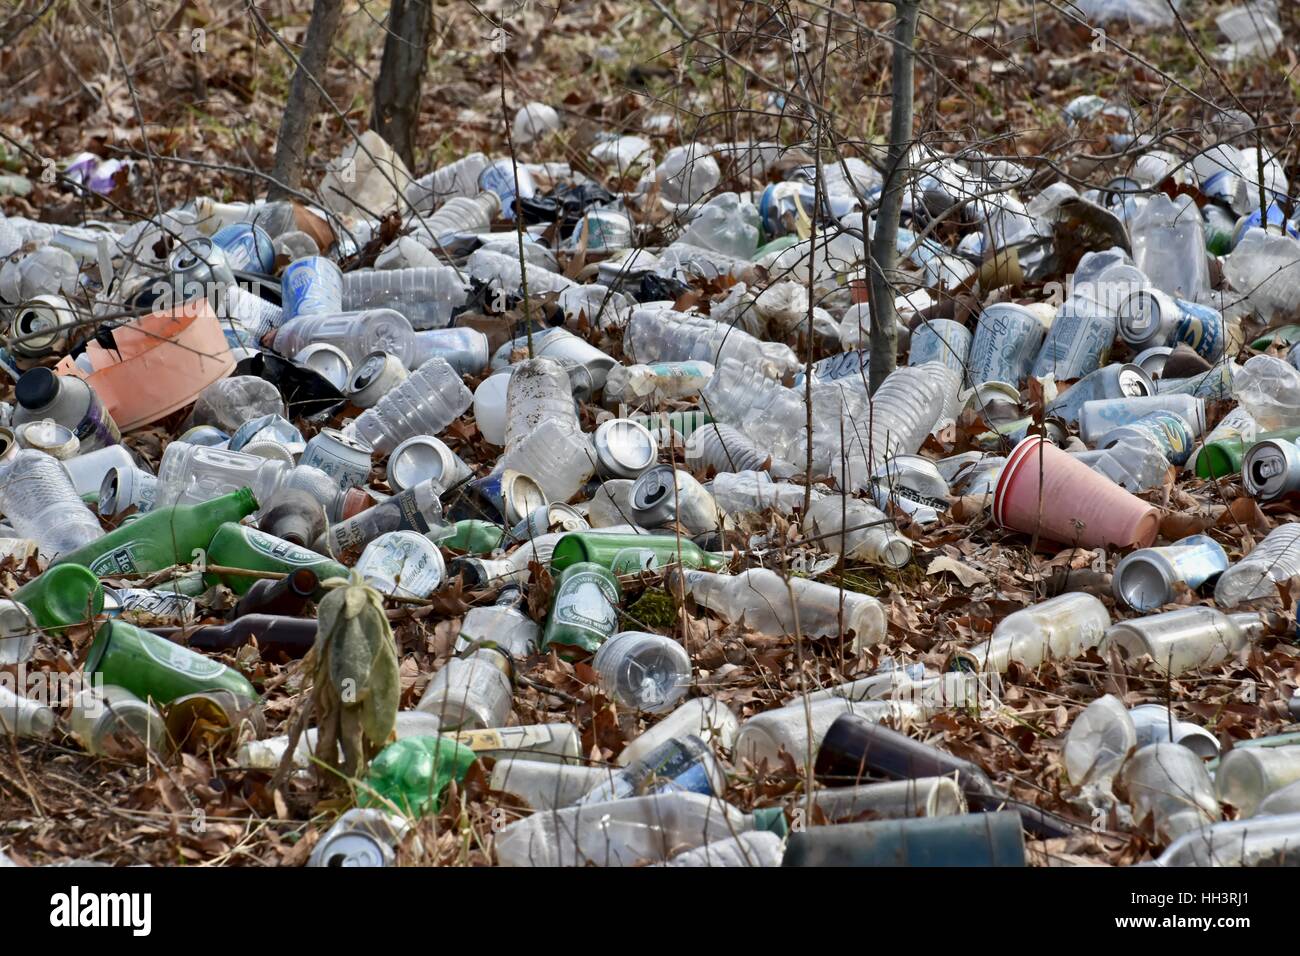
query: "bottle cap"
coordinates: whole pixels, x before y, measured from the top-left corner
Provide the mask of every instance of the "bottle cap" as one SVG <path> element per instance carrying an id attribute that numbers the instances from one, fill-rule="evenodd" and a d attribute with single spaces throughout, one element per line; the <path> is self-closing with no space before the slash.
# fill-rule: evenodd
<path id="1" fill-rule="evenodd" d="M 19 405 L 27 409 L 34 409 L 46 406 L 54 401 L 59 392 L 59 379 L 51 369 L 44 367 L 37 367 L 29 370 L 20 377 L 16 385 L 16 398 Z"/>

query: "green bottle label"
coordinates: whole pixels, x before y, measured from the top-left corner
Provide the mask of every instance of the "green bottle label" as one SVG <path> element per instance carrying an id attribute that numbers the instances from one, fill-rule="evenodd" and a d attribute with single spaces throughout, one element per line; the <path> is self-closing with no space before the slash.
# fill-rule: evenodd
<path id="1" fill-rule="evenodd" d="M 226 666 L 221 663 L 177 645 L 167 642 L 167 647 L 161 646 L 161 642 L 141 641 L 140 645 L 151 659 L 163 667 L 201 679 L 214 678 L 227 670 Z"/>
<path id="2" fill-rule="evenodd" d="M 566 578 L 556 595 L 552 617 L 555 625 L 570 627 L 589 632 L 603 638 L 612 633 L 618 623 L 615 605 L 620 598 L 603 575 L 593 571 L 581 571 Z"/>
<path id="3" fill-rule="evenodd" d="M 137 574 L 138 570 L 134 549 L 137 543 L 129 542 L 106 553 L 90 564 L 90 570 L 99 577 Z"/>
<path id="4" fill-rule="evenodd" d="M 297 565 L 311 565 L 327 560 L 324 556 L 258 530 L 241 526 L 246 542 L 257 552 L 284 562 Z"/>

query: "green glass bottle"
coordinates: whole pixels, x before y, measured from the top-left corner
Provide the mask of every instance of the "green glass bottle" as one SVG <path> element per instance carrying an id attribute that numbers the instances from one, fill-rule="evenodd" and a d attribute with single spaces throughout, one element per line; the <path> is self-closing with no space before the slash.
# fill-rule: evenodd
<path id="1" fill-rule="evenodd" d="M 439 546 L 471 554 L 489 554 L 500 547 L 505 533 L 501 526 L 483 519 L 464 519 L 454 523 L 451 527 L 451 533 L 445 537 L 437 538 L 431 531 L 430 536 Z"/>
<path id="2" fill-rule="evenodd" d="M 257 510 L 258 505 L 250 489 L 245 488 L 202 503 L 161 508 L 121 526 L 97 540 L 57 558 L 55 564 L 75 563 L 85 566 L 99 577 L 148 573 L 178 564 L 187 564 L 194 560 L 194 551 L 206 548 L 218 528 L 228 522 L 236 522 Z"/>
<path id="3" fill-rule="evenodd" d="M 206 562 L 209 568 L 213 566 L 290 573 L 300 568 L 311 568 L 322 582 L 332 578 L 348 579 L 348 569 L 332 559 L 265 532 L 232 522 L 221 525 L 211 539 L 206 552 Z M 219 583 L 224 584 L 239 596 L 251 588 L 257 578 L 207 570 L 203 577 L 209 586 Z"/>
<path id="4" fill-rule="evenodd" d="M 1195 462 L 1195 470 L 1198 476 L 1206 479 L 1225 477 L 1240 473 L 1244 456 L 1251 446 L 1256 442 L 1265 440 L 1294 441 L 1300 437 L 1300 428 L 1288 428 L 1257 434 L 1253 442 L 1247 443 L 1238 436 L 1228 437 L 1207 443 L 1199 450 Z"/>
<path id="5" fill-rule="evenodd" d="M 371 761 L 367 781 L 359 787 L 357 803 L 361 807 L 395 808 L 407 816 L 420 816 L 437 810 L 441 795 L 451 780 L 462 781 L 477 757 L 475 751 L 452 739 L 442 736 L 417 736 L 403 738 L 388 745 Z"/>
<path id="6" fill-rule="evenodd" d="M 590 562 L 580 562 L 567 566 L 558 576 L 550 612 L 543 635 L 542 649 L 559 644 L 562 656 L 577 656 L 578 651 L 594 652 L 618 627 L 618 607 L 622 597 L 618 579 L 603 565 Z"/>
<path id="7" fill-rule="evenodd" d="M 218 689 L 228 690 L 241 699 L 253 702 L 260 699 L 251 683 L 240 673 L 209 657 L 170 641 L 166 638 L 119 620 L 110 620 L 100 627 L 92 644 L 84 669 L 87 679 L 102 678 L 104 684 L 123 687 L 141 698 L 165 705 L 182 696 Z"/>
<path id="8" fill-rule="evenodd" d="M 103 588 L 95 574 L 84 566 L 73 564 L 61 564 L 51 567 L 12 594 L 12 599 L 26 606 L 42 629 L 53 630 L 89 622 L 103 610 L 105 597 Z"/>
<path id="9" fill-rule="evenodd" d="M 659 567 L 680 563 L 685 567 L 717 570 L 727 566 L 727 556 L 704 551 L 690 539 L 667 535 L 612 534 L 580 532 L 572 532 L 561 537 L 556 543 L 551 560 L 551 570 L 561 571 L 579 562 L 591 562 L 610 569 L 619 553 L 629 549 L 654 552 Z"/>

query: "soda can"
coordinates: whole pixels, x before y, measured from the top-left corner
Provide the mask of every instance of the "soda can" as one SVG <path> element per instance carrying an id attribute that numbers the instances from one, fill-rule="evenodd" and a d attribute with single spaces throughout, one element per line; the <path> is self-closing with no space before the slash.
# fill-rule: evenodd
<path id="1" fill-rule="evenodd" d="M 954 321 L 943 319 L 931 319 L 922 322 L 912 334 L 907 365 L 915 366 L 930 362 L 936 362 L 964 375 L 972 343 L 972 334 L 966 327 Z"/>
<path id="2" fill-rule="evenodd" d="M 528 541 L 546 534 L 554 530 L 565 532 L 574 532 L 587 530 L 591 527 L 581 513 L 571 506 L 561 503 L 551 503 L 534 509 L 527 517 L 512 528 L 508 534 L 516 541 Z"/>
<path id="3" fill-rule="evenodd" d="M 503 159 L 495 162 L 485 168 L 479 176 L 478 184 L 480 191 L 491 191 L 499 197 L 502 218 L 508 221 L 514 221 L 516 199 L 529 199 L 536 195 L 536 184 L 531 173 L 525 165 L 515 163 L 510 159 Z"/>
<path id="4" fill-rule="evenodd" d="M 276 257 L 272 239 L 265 229 L 254 223 L 233 223 L 218 230 L 212 237 L 213 243 L 222 249 L 229 265 L 233 270 L 269 274 L 274 272 Z"/>
<path id="5" fill-rule="evenodd" d="M 404 530 L 384 533 L 368 544 L 355 564 L 355 568 L 369 585 L 384 594 L 410 598 L 426 598 L 441 586 L 446 578 L 446 567 L 439 548 L 424 535 L 411 531 Z"/>
<path id="6" fill-rule="evenodd" d="M 335 346 L 327 343 L 316 343 L 306 347 L 293 356 L 293 361 L 313 370 L 341 392 L 348 388 L 353 370 L 351 361 L 345 353 Z"/>
<path id="7" fill-rule="evenodd" d="M 286 267 L 282 275 L 283 318 L 286 323 L 299 315 L 332 315 L 342 313 L 342 274 L 335 262 L 320 256 L 312 256 L 296 260 Z"/>
<path id="8" fill-rule="evenodd" d="M 1195 590 L 1227 569 L 1229 565 L 1228 555 L 1220 544 L 1206 535 L 1195 535 L 1180 540 L 1176 545 L 1140 549 L 1129 554 L 1117 565 L 1112 582 L 1114 597 L 1135 610 L 1149 612 L 1175 600 L 1175 585 L 1180 582 Z"/>
<path id="9" fill-rule="evenodd" d="M 1183 417 L 1193 430 L 1194 435 L 1199 436 L 1204 430 L 1206 415 L 1204 399 L 1188 395 L 1164 394 L 1158 392 L 1154 395 L 1137 397 L 1091 400 L 1084 403 L 1079 413 L 1078 428 L 1081 439 L 1091 447 L 1095 447 L 1096 442 L 1101 436 L 1118 427 L 1129 424 L 1150 413 L 1158 411 L 1172 411 Z"/>
<path id="10" fill-rule="evenodd" d="M 371 448 L 364 443 L 348 436 L 338 429 L 325 428 L 307 443 L 299 459 L 299 464 L 312 466 L 326 473 L 343 489 L 368 484 L 371 468 Z"/>
<path id="11" fill-rule="evenodd" d="M 845 378 L 864 380 L 869 377 L 869 349 L 858 349 L 830 356 L 812 364 L 812 380 L 814 384 Z M 797 390 L 804 390 L 806 378 L 805 372 L 801 370 L 794 376 L 793 387 Z"/>
<path id="12" fill-rule="evenodd" d="M 10 331 L 15 340 L 11 344 L 13 351 L 21 358 L 39 358 L 62 350 L 67 346 L 69 332 L 76 326 L 77 315 L 68 299 L 58 295 L 38 295 L 15 310 Z"/>
<path id="13" fill-rule="evenodd" d="M 487 336 L 478 330 L 469 327 L 456 326 L 448 328 L 419 331 L 414 333 L 414 348 L 417 356 L 413 364 L 417 367 L 433 357 L 441 357 L 458 372 L 463 375 L 477 375 L 486 369 L 489 363 L 489 342 Z"/>
<path id="14" fill-rule="evenodd" d="M 658 442 L 646 427 L 630 419 L 614 419 L 602 423 L 593 434 L 593 444 L 596 455 L 596 470 L 603 478 L 614 478 L 635 479 L 656 463 L 658 456 Z"/>
<path id="15" fill-rule="evenodd" d="M 967 383 L 972 386 L 991 381 L 1005 382 L 1018 387 L 1030 372 L 1046 334 L 1043 324 L 1034 312 L 1022 306 L 1009 303 L 1000 303 L 987 307 L 980 315 L 968 358 Z"/>
<path id="16" fill-rule="evenodd" d="M 97 505 L 98 513 L 103 516 L 114 517 L 133 507 L 142 513 L 151 510 L 156 500 L 158 478 L 140 469 L 132 467 L 114 466 L 105 475 L 101 483 Z"/>
<path id="17" fill-rule="evenodd" d="M 1194 449 L 1195 438 L 1191 425 L 1179 413 L 1168 411 L 1156 411 L 1143 416 L 1130 423 L 1111 430 L 1099 438 L 1097 446 L 1104 449 L 1133 440 L 1153 445 L 1160 450 L 1171 464 L 1180 466 L 1186 464 Z"/>
<path id="18" fill-rule="evenodd" d="M 1096 304 L 1085 297 L 1073 296 L 1063 303 L 1047 334 L 1030 371 L 1037 377 L 1053 376 L 1057 382 L 1082 379 L 1106 364 L 1116 335 L 1116 320 Z"/>
<path id="19" fill-rule="evenodd" d="M 538 506 L 548 504 L 545 494 L 532 478 L 511 469 L 505 469 L 464 484 L 466 492 L 460 503 L 465 514 L 452 513 L 453 519 L 458 520 L 463 517 L 482 517 L 510 527 L 515 526 Z"/>
<path id="20" fill-rule="evenodd" d="M 472 477 L 469 466 L 440 439 L 433 436 L 415 436 L 399 444 L 388 457 L 386 475 L 388 483 L 395 493 L 432 478 L 444 490 L 453 488 Z"/>
<path id="21" fill-rule="evenodd" d="M 391 390 L 406 380 L 409 373 L 404 363 L 394 355 L 383 351 L 376 351 L 368 354 L 353 372 L 345 390 L 349 402 L 359 408 L 365 409 L 373 407 Z"/>
<path id="22" fill-rule="evenodd" d="M 171 300 L 165 306 L 174 307 L 199 298 L 204 298 L 221 308 L 225 298 L 225 290 L 234 284 L 234 275 L 223 250 L 207 237 L 196 237 L 177 245 L 168 258 L 169 281 Z"/>
<path id="23" fill-rule="evenodd" d="M 1226 344 L 1224 321 L 1221 313 L 1210 307 L 1175 298 L 1157 289 L 1143 289 L 1132 293 L 1120 304 L 1117 321 L 1120 336 L 1134 349 L 1144 349 L 1151 346 L 1185 343 L 1212 363 L 1222 357 Z"/>
<path id="24" fill-rule="evenodd" d="M 1150 377 L 1138 365 L 1114 363 L 1095 370 L 1077 381 L 1045 409 L 1045 414 L 1054 417 L 1071 424 L 1077 422 L 1082 406 L 1086 401 L 1149 396 L 1156 393 L 1156 386 Z"/>
<path id="25" fill-rule="evenodd" d="M 1241 470 L 1244 489 L 1254 498 L 1261 501 L 1273 501 L 1300 490 L 1300 447 L 1295 442 L 1283 439 L 1267 439 L 1253 444 L 1243 457 Z"/>
<path id="26" fill-rule="evenodd" d="M 691 535 L 717 529 L 719 522 L 718 506 L 712 495 L 694 477 L 663 463 L 647 470 L 636 479 L 631 490 L 630 501 L 633 520 L 644 528 L 657 528 L 680 524 Z"/>
<path id="27" fill-rule="evenodd" d="M 314 847 L 307 863 L 309 867 L 387 867 L 395 864 L 395 849 L 411 829 L 411 823 L 402 816 L 375 808 L 352 808 L 343 814 Z"/>
<path id="28" fill-rule="evenodd" d="M 1154 346 L 1138 353 L 1133 359 L 1132 364 L 1139 366 L 1154 380 L 1161 378 L 1167 361 L 1174 349 L 1170 346 Z"/>
<path id="29" fill-rule="evenodd" d="M 1202 399 L 1215 399 L 1224 400 L 1232 398 L 1233 363 L 1227 360 L 1217 361 L 1210 370 L 1201 374 L 1179 379 L 1161 378 L 1157 384 L 1157 393 L 1173 395 L 1178 394 L 1193 396 Z"/>

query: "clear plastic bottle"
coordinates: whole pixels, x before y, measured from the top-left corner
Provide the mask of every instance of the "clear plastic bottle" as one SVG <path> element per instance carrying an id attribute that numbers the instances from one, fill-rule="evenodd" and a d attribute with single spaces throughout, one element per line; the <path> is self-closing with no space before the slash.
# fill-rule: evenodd
<path id="1" fill-rule="evenodd" d="M 543 491 L 548 501 L 565 502 L 572 498 L 595 472 L 596 456 L 589 437 L 562 419 L 548 418 L 499 458 L 499 468 L 515 470 L 533 479 Z"/>
<path id="2" fill-rule="evenodd" d="M 802 507 L 808 491 L 805 486 L 787 482 L 774 482 L 767 471 L 745 471 L 741 472 L 723 472 L 715 476 L 706 489 L 713 497 L 719 510 L 729 515 L 760 514 L 770 508 L 787 515 Z M 813 491 L 813 497 L 816 501 L 822 496 L 819 491 Z"/>
<path id="3" fill-rule="evenodd" d="M 1046 660 L 1070 660 L 1099 645 L 1111 623 L 1110 615 L 1104 604 L 1092 594 L 1073 591 L 1009 614 L 998 624 L 990 639 L 958 653 L 959 659 L 978 670 L 1003 673 L 1013 660 L 1030 669 L 1036 668 Z"/>
<path id="4" fill-rule="evenodd" d="M 1300 425 L 1300 371 L 1287 362 L 1275 356 L 1259 354 L 1250 358 L 1232 377 L 1232 393 L 1242 407 L 1253 416 L 1262 430 L 1271 431 Z"/>
<path id="5" fill-rule="evenodd" d="M 56 715 L 50 708 L 33 699 L 18 695 L 0 683 L 0 732 L 6 736 L 13 735 L 26 738 L 47 738 L 52 734 L 56 720 Z"/>
<path id="6" fill-rule="evenodd" d="M 513 691 L 510 659 L 498 649 L 481 648 L 462 658 L 452 658 L 434 675 L 416 709 L 437 717 L 443 728 L 469 730 L 506 726 L 511 712 Z"/>
<path id="7" fill-rule="evenodd" d="M 405 189 L 405 197 L 410 204 L 421 212 L 431 211 L 455 196 L 470 197 L 477 195 L 479 177 L 490 162 L 486 155 L 476 152 L 435 170 L 409 183 Z"/>
<path id="8" fill-rule="evenodd" d="M 666 153 L 662 162 L 656 167 L 655 176 L 664 199 L 673 204 L 695 204 L 711 193 L 721 181 L 721 172 L 717 162 L 710 153 L 711 147 L 698 143 L 691 143 L 674 147 Z"/>
<path id="9" fill-rule="evenodd" d="M 526 263 L 525 269 L 521 269 L 519 258 L 484 248 L 471 253 L 466 265 L 466 271 L 469 276 L 482 282 L 494 284 L 511 294 L 521 289 L 526 268 L 528 292 L 530 296 L 548 293 L 559 293 L 577 285 L 573 281 L 555 272 L 546 269 L 525 257 Z"/>
<path id="10" fill-rule="evenodd" d="M 729 357 L 720 362 L 715 373 L 701 392 L 702 405 L 715 420 L 730 424 L 739 429 L 759 447 L 771 449 L 774 454 L 789 459 L 795 454 L 806 426 L 806 407 L 800 395 L 764 374 L 758 366 Z"/>
<path id="11" fill-rule="evenodd" d="M 758 210 L 751 202 L 741 199 L 735 192 L 722 192 L 705 204 L 682 232 L 681 241 L 719 252 L 740 259 L 752 259 L 757 249 L 760 235 Z"/>
<path id="12" fill-rule="evenodd" d="M 345 354 L 354 366 L 360 364 L 372 352 L 381 351 L 395 355 L 409 368 L 415 354 L 413 329 L 404 314 L 392 309 L 374 309 L 360 312 L 343 312 L 330 315 L 306 315 L 293 318 L 278 329 L 274 340 L 274 349 L 281 354 L 292 356 L 308 346 L 320 343 L 333 345 Z"/>
<path id="13" fill-rule="evenodd" d="M 81 499 L 63 465 L 51 456 L 33 449 L 22 449 L 0 467 L 0 509 L 19 536 L 35 541 L 40 553 L 50 561 L 62 553 L 73 551 L 102 537 L 104 533 L 98 520 Z"/>
<path id="14" fill-rule="evenodd" d="M 536 652 L 540 633 L 538 625 L 519 608 L 523 595 L 518 587 L 503 587 L 493 605 L 472 607 L 465 613 L 455 647 L 456 653 L 463 653 L 476 644 L 488 644 L 503 648 L 515 659 L 523 659 Z"/>
<path id="15" fill-rule="evenodd" d="M 617 702 L 626 707 L 651 713 L 662 713 L 672 709 L 689 688 L 692 680 L 692 667 L 690 657 L 679 643 L 666 636 L 638 631 L 625 631 L 612 635 L 597 651 L 591 665 L 607 693 Z"/>
<path id="16" fill-rule="evenodd" d="M 763 830 L 752 830 L 729 839 L 714 841 L 677 855 L 666 862 L 655 865 L 669 867 L 777 867 L 781 865 L 784 846 L 782 839 L 776 833 Z"/>
<path id="17" fill-rule="evenodd" d="M 770 448 L 763 448 L 732 425 L 716 422 L 697 428 L 687 440 L 685 454 L 687 462 L 699 472 L 710 468 L 716 472 L 760 470 L 768 470 L 776 478 L 790 477 L 800 470 L 793 463 L 773 455 Z"/>
<path id="18" fill-rule="evenodd" d="M 167 446 L 160 464 L 153 509 L 179 504 L 200 503 L 245 487 L 252 489 L 255 497 L 263 508 L 281 492 L 289 490 L 304 491 L 323 504 L 330 519 L 336 521 L 342 510 L 345 492 L 324 472 L 311 466 L 294 466 L 286 462 L 174 440 Z"/>
<path id="19" fill-rule="evenodd" d="M 613 775 L 612 769 L 513 757 L 496 759 L 490 779 L 491 790 L 507 793 L 523 801 L 536 811 L 557 809 L 575 804 L 587 793 L 599 785 L 608 783 Z"/>
<path id="20" fill-rule="evenodd" d="M 392 270 L 368 269 L 345 273 L 343 277 L 343 309 L 350 312 L 377 309 L 393 309 L 403 314 L 415 330 L 439 329 L 448 326 L 454 308 L 466 303 L 467 295 L 463 281 L 455 269 L 447 266 L 436 265 Z"/>
<path id="21" fill-rule="evenodd" d="M 1211 288 L 1205 245 L 1204 224 L 1198 209 L 1190 196 L 1185 195 L 1173 200 L 1163 194 L 1156 194 L 1140 211 L 1130 227 L 1135 264 L 1150 280 L 1154 286 L 1172 295 L 1191 301 L 1199 301 Z"/>
<path id="22" fill-rule="evenodd" d="M 471 197 L 453 197 L 443 204 L 431 215 L 424 217 L 423 221 L 416 221 L 413 236 L 427 244 L 437 246 L 459 233 L 484 233 L 488 231 L 493 219 L 501 209 L 501 199 L 493 192 L 485 191 Z"/>
<path id="23" fill-rule="evenodd" d="M 1203 761 L 1189 749 L 1173 743 L 1155 743 L 1139 749 L 1124 764 L 1119 780 L 1139 825 L 1149 822 L 1159 842 L 1167 845 L 1187 833 L 1198 830 L 1221 819 L 1213 783 Z"/>
<path id="24" fill-rule="evenodd" d="M 1190 670 L 1214 665 L 1235 655 L 1264 632 L 1265 626 L 1261 615 L 1251 612 L 1228 614 L 1209 606 L 1194 606 L 1120 622 L 1109 628 L 1098 651 L 1104 655 L 1113 646 L 1126 658 L 1149 655 L 1157 667 L 1175 677 Z"/>
<path id="25" fill-rule="evenodd" d="M 1268 320 L 1280 313 L 1289 313 L 1300 300 L 1300 242 L 1289 236 L 1252 228 L 1247 230 L 1223 263 L 1224 273 L 1234 290 L 1244 296 L 1247 303 Z"/>
<path id="26" fill-rule="evenodd" d="M 752 817 L 711 795 L 674 791 L 596 804 L 573 806 L 550 812 L 538 813 L 504 827 L 494 838 L 498 862 L 504 866 L 628 866 L 665 860 L 674 851 L 725 839 L 754 828 Z"/>
<path id="27" fill-rule="evenodd" d="M 801 364 L 793 351 L 785 344 L 761 341 L 744 331 L 702 316 L 688 314 L 666 309 L 642 308 L 634 310 L 625 335 L 624 346 L 630 358 L 639 363 L 696 360 L 712 363 L 717 369 L 728 358 L 759 369 L 766 375 L 774 378 L 798 369 Z"/>
<path id="28" fill-rule="evenodd" d="M 1219 801 L 1237 808 L 1239 820 L 1255 815 L 1263 800 L 1274 792 L 1300 780 L 1300 744 L 1291 746 L 1235 748 L 1222 758 L 1215 775 L 1215 783 Z"/>
<path id="29" fill-rule="evenodd" d="M 694 698 L 679 706 L 667 716 L 628 743 L 615 760 L 617 765 L 624 766 L 642 758 L 667 740 L 688 735 L 694 735 L 710 743 L 717 749 L 730 750 L 741 725 L 734 712 L 724 703 L 713 697 Z"/>
<path id="30" fill-rule="evenodd" d="M 580 427 L 572 395 L 570 378 L 562 365 L 549 358 L 534 358 L 518 363 L 510 376 L 507 394 L 507 414 L 505 444 L 507 451 L 514 449 L 544 422 L 555 421 L 567 430 L 579 431 Z"/>
<path id="31" fill-rule="evenodd" d="M 1169 844 L 1153 865 L 1162 867 L 1211 866 L 1218 867 L 1247 866 L 1292 867 L 1300 865 L 1300 813 L 1288 813 L 1280 816 L 1261 817 L 1218 823 L 1188 832 Z"/>
<path id="32" fill-rule="evenodd" d="M 657 407 L 661 403 L 668 400 L 689 398 L 697 394 L 715 373 L 715 367 L 703 361 L 657 362 L 651 365 L 615 365 L 608 371 L 602 397 L 607 408 L 616 408 L 620 405 Z"/>
<path id="33" fill-rule="evenodd" d="M 851 422 L 844 423 L 846 438 L 844 452 L 851 487 L 859 485 L 880 468 L 888 458 L 916 453 L 950 404 L 949 397 L 958 378 L 956 372 L 937 363 L 898 368 L 886 378 L 871 398 L 870 413 L 866 423 L 859 422 L 859 428 L 851 428 Z M 820 432 L 837 440 L 840 433 L 839 422 L 814 422 L 814 435 Z M 832 475 L 839 476 L 840 462 L 833 459 L 829 470 Z"/>
<path id="34" fill-rule="evenodd" d="M 1102 806 L 1113 798 L 1111 791 L 1114 778 L 1131 752 L 1137 747 L 1137 733 L 1132 719 L 1121 701 L 1112 695 L 1107 694 L 1091 702 L 1071 725 L 1062 748 L 1062 755 L 1070 784 L 1084 789 L 1084 803 Z"/>
<path id="35" fill-rule="evenodd" d="M 240 375 L 220 379 L 199 391 L 190 419 L 191 426 L 210 425 L 231 434 L 238 430 L 245 422 L 268 415 L 284 417 L 287 413 L 282 395 L 273 383 L 257 376 Z"/>
<path id="36" fill-rule="evenodd" d="M 770 569 L 754 568 L 733 576 L 694 570 L 670 569 L 667 583 L 690 594 L 696 602 L 731 622 L 741 622 L 764 633 L 791 635 L 798 631 L 807 637 L 823 637 L 853 633 L 855 650 L 875 644 L 885 639 L 886 622 L 883 608 L 877 600 L 867 595 L 800 577 L 785 578 Z"/>
<path id="37" fill-rule="evenodd" d="M 467 410 L 472 402 L 472 396 L 457 373 L 444 359 L 434 357 L 418 368 L 400 385 L 390 391 L 373 407 L 364 411 L 345 431 L 367 443 L 379 454 L 386 454 L 410 437 L 422 434 L 436 435 Z"/>
<path id="38" fill-rule="evenodd" d="M 832 553 L 844 553 L 847 558 L 896 569 L 907 566 L 912 554 L 912 541 L 893 529 L 884 513 L 866 501 L 841 495 L 829 495 L 812 502 L 803 522 L 804 535 L 818 537 L 817 547 Z M 860 527 L 873 522 L 880 522 L 875 527 Z"/>

